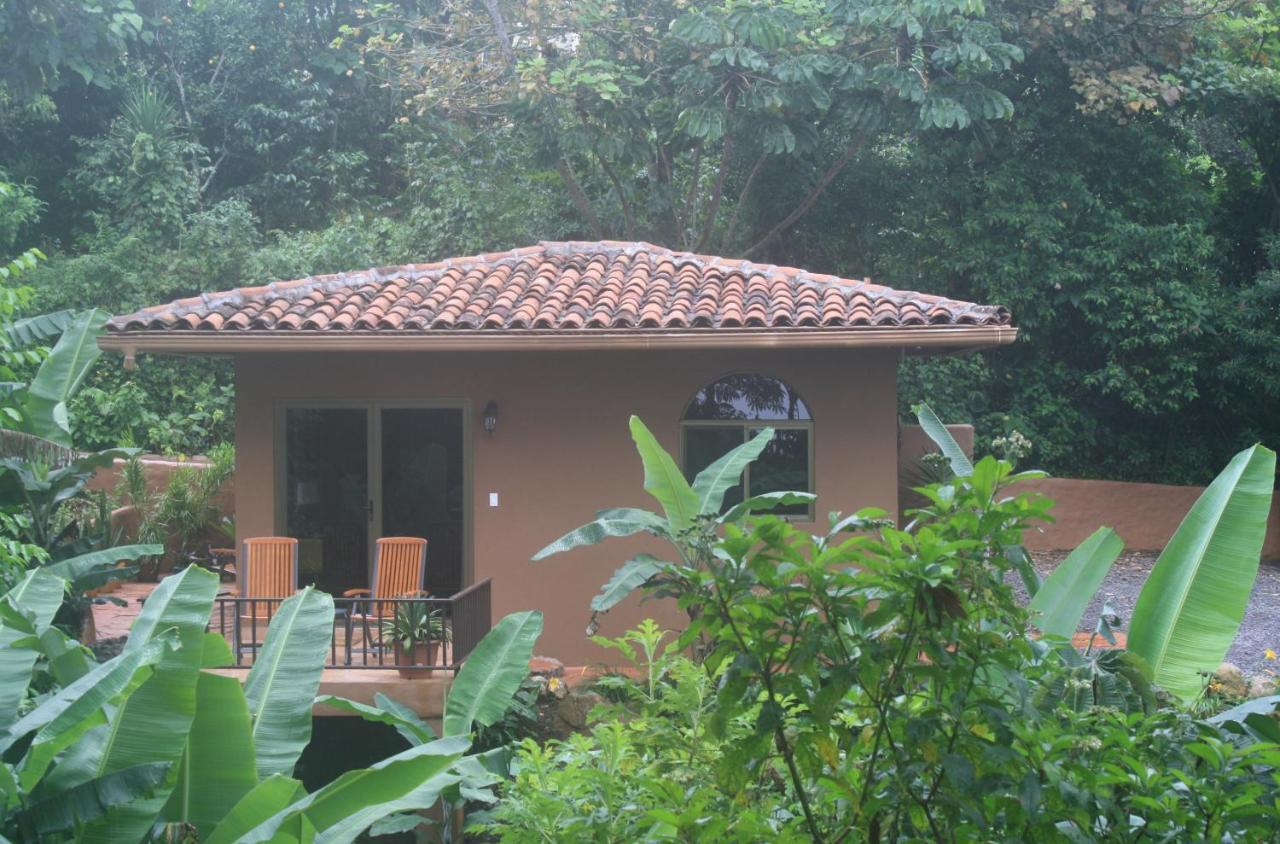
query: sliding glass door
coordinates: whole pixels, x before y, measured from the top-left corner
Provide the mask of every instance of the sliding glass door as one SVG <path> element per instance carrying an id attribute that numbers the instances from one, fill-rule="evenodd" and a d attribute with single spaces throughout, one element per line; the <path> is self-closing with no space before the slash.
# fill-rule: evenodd
<path id="1" fill-rule="evenodd" d="M 467 484 L 464 412 L 461 407 L 420 406 L 404 403 L 356 402 L 337 405 L 291 403 L 281 409 L 281 456 L 279 501 L 283 533 L 300 539 L 300 580 L 336 594 L 351 588 L 371 586 L 375 541 L 382 536 L 420 536 L 428 539 L 426 588 L 435 595 L 449 595 L 462 587 L 465 573 Z"/>

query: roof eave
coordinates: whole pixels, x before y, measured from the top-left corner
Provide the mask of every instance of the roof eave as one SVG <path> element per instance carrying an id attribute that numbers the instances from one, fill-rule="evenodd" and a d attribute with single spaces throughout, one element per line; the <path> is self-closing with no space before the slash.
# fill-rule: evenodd
<path id="1" fill-rule="evenodd" d="M 98 339 L 103 351 L 122 352 L 128 359 L 140 352 L 156 354 L 230 354 L 260 352 L 489 351 L 536 351 L 654 349 L 839 348 L 904 348 L 910 353 L 927 354 L 949 350 L 987 348 L 1013 343 L 1018 331 L 1014 326 L 961 325 L 834 328 L 646 330 L 609 331 L 596 329 L 572 331 L 455 330 L 419 333 L 238 331 L 234 333 L 193 330 L 107 333 Z"/>

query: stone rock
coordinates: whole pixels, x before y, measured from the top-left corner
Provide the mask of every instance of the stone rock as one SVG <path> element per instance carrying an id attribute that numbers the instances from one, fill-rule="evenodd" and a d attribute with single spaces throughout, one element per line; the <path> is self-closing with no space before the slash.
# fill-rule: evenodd
<path id="1" fill-rule="evenodd" d="M 604 702 L 603 698 L 595 692 L 579 689 L 569 690 L 565 684 L 561 683 L 566 692 L 563 696 L 552 698 L 540 707 L 541 723 L 546 738 L 564 739 L 575 733 L 584 733 L 589 730 L 589 713 L 598 705 Z"/>
<path id="2" fill-rule="evenodd" d="M 565 666 L 558 660 L 550 657 L 534 655 L 531 659 L 529 665 L 530 673 L 536 677 L 550 677 L 563 678 L 565 673 Z"/>
<path id="3" fill-rule="evenodd" d="M 1275 694 L 1279 691 L 1275 677 L 1265 676 L 1255 676 L 1250 680 L 1248 688 L 1248 698 L 1253 699 L 1267 697 Z"/>
<path id="4" fill-rule="evenodd" d="M 1213 678 L 1221 687 L 1219 693 L 1224 696 L 1236 698 L 1245 698 L 1249 692 L 1249 684 L 1240 668 L 1229 662 L 1223 662 L 1214 673 Z"/>

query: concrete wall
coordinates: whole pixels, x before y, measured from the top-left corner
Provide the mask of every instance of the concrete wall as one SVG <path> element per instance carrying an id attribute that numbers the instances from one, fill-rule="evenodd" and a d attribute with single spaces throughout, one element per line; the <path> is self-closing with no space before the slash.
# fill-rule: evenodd
<path id="1" fill-rule="evenodd" d="M 1113 527 L 1124 541 L 1127 551 L 1158 551 L 1163 549 L 1191 507 L 1203 491 L 1204 487 L 1061 478 L 1048 478 L 1019 484 L 1013 492 L 1038 492 L 1054 500 L 1055 522 L 1025 534 L 1025 545 L 1032 550 L 1071 550 L 1103 525 Z M 900 465 L 907 468 L 925 453 L 936 449 L 919 426 L 903 426 L 900 436 Z M 1273 503 L 1262 555 L 1264 559 L 1280 559 L 1280 496 Z M 973 454 L 973 428 L 969 425 L 948 425 L 948 430 L 968 454 Z"/>
<path id="2" fill-rule="evenodd" d="M 1162 550 L 1204 488 L 1195 486 L 1179 486 L 1111 481 L 1049 478 L 1020 484 L 1015 490 L 1039 492 L 1054 500 L 1055 523 L 1026 535 L 1026 546 L 1034 550 L 1062 550 L 1074 548 L 1100 526 L 1112 526 L 1124 541 L 1127 550 L 1157 551 Z M 1263 551 L 1263 559 L 1280 558 L 1280 501 L 1274 499 Z"/>
<path id="3" fill-rule="evenodd" d="M 699 388 L 727 373 L 750 371 L 781 378 L 798 391 L 813 413 L 817 515 L 824 524 L 827 511 L 877 506 L 896 511 L 897 478 L 896 353 L 889 351 L 773 351 L 738 352 L 603 352 L 499 354 L 389 353 L 239 355 L 236 361 L 237 441 L 236 516 L 240 538 L 271 534 L 282 528 L 276 512 L 274 420 L 279 399 L 351 398 L 456 399 L 468 403 L 472 438 L 472 571 L 468 582 L 492 577 L 495 618 L 526 607 L 543 610 L 547 624 L 537 651 L 571 664 L 586 664 L 605 656 L 584 637 L 591 598 L 618 565 L 640 550 L 663 555 L 665 547 L 646 538 L 620 539 L 532 564 L 529 557 L 551 540 L 591 519 L 596 510 L 612 506 L 655 506 L 642 489 L 643 472 L 628 432 L 628 416 L 638 413 L 668 451 L 679 452 L 678 424 L 686 404 Z M 650 604 L 640 607 L 634 600 L 606 617 L 600 633 L 615 636 L 648 614 L 678 624 L 673 607 Z M 491 398 L 501 407 L 498 430 L 491 439 L 481 430 L 480 411 Z M 499 492 L 500 507 L 488 507 L 489 492 Z"/>

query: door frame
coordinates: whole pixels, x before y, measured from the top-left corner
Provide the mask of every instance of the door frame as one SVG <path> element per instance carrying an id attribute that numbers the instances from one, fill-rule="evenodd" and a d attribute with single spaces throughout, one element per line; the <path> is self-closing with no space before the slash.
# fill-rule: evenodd
<path id="1" fill-rule="evenodd" d="M 273 526 L 277 535 L 286 535 L 287 492 L 285 482 L 286 468 L 286 414 L 289 409 L 343 409 L 360 408 L 366 410 L 366 457 L 368 469 L 367 483 L 373 511 L 368 527 L 368 576 L 371 582 L 376 551 L 376 541 L 380 535 L 382 519 L 381 409 L 445 409 L 461 411 L 462 438 L 463 488 L 461 587 L 465 588 L 474 582 L 473 549 L 473 433 L 471 400 L 466 398 L 376 397 L 339 398 L 327 397 L 288 397 L 273 400 Z"/>

